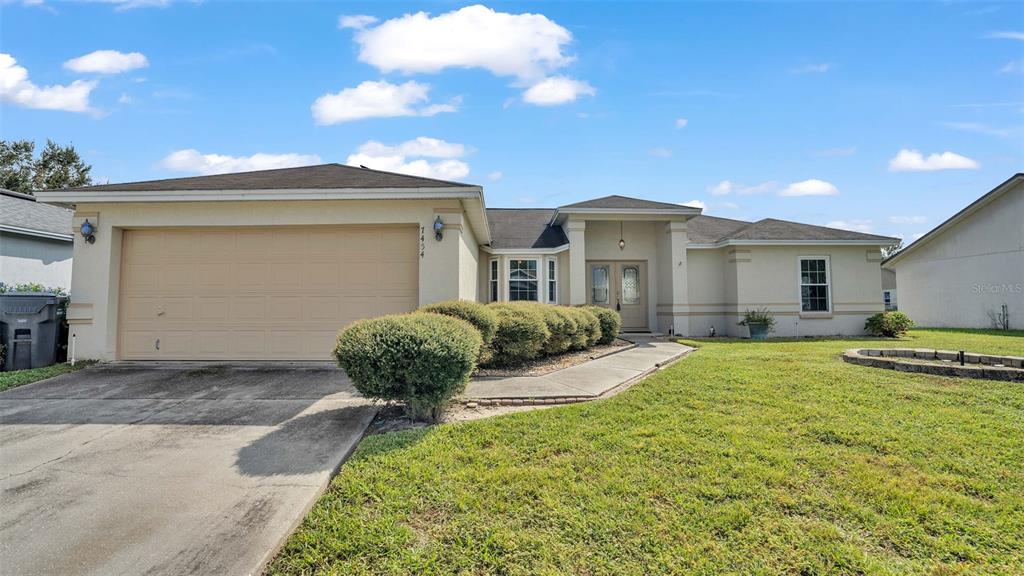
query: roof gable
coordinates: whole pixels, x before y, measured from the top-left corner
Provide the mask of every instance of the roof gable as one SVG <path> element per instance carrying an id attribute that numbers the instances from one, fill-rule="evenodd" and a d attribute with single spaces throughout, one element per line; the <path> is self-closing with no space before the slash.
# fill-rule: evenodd
<path id="1" fill-rule="evenodd" d="M 182 191 L 259 190 L 320 189 L 381 189 L 404 188 L 441 188 L 464 187 L 468 189 L 479 188 L 473 185 L 332 163 L 320 165 L 168 179 L 89 186 L 69 189 L 73 191 Z"/>
<path id="2" fill-rule="evenodd" d="M 487 216 L 491 232 L 491 247 L 495 249 L 536 249 L 555 248 L 567 244 L 568 240 L 562 228 L 557 225 L 550 225 L 552 209 L 487 209 Z"/>
<path id="3" fill-rule="evenodd" d="M 584 201 L 559 207 L 559 210 L 586 209 L 602 209 L 613 210 L 617 209 L 628 210 L 684 210 L 688 208 L 680 204 L 675 204 L 648 200 L 617 195 L 611 195 L 603 197 Z"/>
<path id="4" fill-rule="evenodd" d="M 919 238 L 882 262 L 883 266 L 893 264 L 913 253 L 948 230 L 1016 187 L 1024 184 L 1024 173 L 1017 173 L 1012 176 Z"/>

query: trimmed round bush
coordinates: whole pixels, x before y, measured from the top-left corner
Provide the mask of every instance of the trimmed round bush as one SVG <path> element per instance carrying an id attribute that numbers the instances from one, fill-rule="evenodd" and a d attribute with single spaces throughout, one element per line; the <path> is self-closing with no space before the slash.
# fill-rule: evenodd
<path id="1" fill-rule="evenodd" d="M 483 304 L 477 302 L 464 300 L 448 300 L 427 305 L 421 308 L 421 312 L 435 313 L 462 319 L 470 323 L 480 332 L 483 342 L 477 364 L 486 364 L 491 360 L 492 352 L 490 348 L 490 344 L 497 330 L 498 318 L 494 310 Z"/>
<path id="2" fill-rule="evenodd" d="M 464 320 L 439 314 L 418 312 L 413 314 L 387 316 L 357 321 L 340 331 L 334 354 L 338 363 L 347 373 L 357 390 L 366 397 L 403 402 L 410 417 L 417 419 L 436 420 L 452 397 L 462 391 L 475 367 L 483 340 L 478 330 Z"/>
<path id="3" fill-rule="evenodd" d="M 895 337 L 905 334 L 908 330 L 914 326 L 914 322 L 905 313 L 897 311 L 892 311 L 874 314 L 866 320 L 865 329 L 868 333 L 876 336 Z"/>
<path id="4" fill-rule="evenodd" d="M 508 365 L 533 359 L 540 355 L 550 335 L 544 316 L 532 306 L 514 303 L 493 303 L 487 306 L 496 312 L 498 319 L 497 329 L 491 344 L 492 357 L 490 363 L 494 365 Z"/>
<path id="5" fill-rule="evenodd" d="M 566 308 L 568 312 L 573 315 L 578 328 L 574 334 L 572 348 L 578 350 L 586 349 L 596 344 L 601 339 L 601 332 L 599 320 L 595 314 L 583 308 L 576 307 L 574 308 Z"/>
<path id="6" fill-rule="evenodd" d="M 598 344 L 611 344 L 617 337 L 621 328 L 621 317 L 619 313 L 609 308 L 597 306 L 585 306 L 584 309 L 592 313 L 598 318 L 601 334 Z"/>
<path id="7" fill-rule="evenodd" d="M 542 350 L 545 355 L 555 355 L 563 353 L 571 348 L 573 333 L 579 329 L 575 321 L 561 311 L 559 306 L 547 304 L 532 304 L 531 306 L 540 313 L 544 320 L 549 333 Z"/>

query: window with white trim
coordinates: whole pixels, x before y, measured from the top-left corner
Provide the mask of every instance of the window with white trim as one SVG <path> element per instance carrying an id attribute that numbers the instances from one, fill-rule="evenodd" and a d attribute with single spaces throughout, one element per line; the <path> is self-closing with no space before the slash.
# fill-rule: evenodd
<path id="1" fill-rule="evenodd" d="M 558 300 L 558 288 L 557 284 L 558 280 L 557 259 L 558 258 L 550 257 L 547 260 L 546 276 L 547 302 L 553 304 L 557 304 Z"/>
<path id="2" fill-rule="evenodd" d="M 539 259 L 509 259 L 509 288 L 508 297 L 509 301 L 539 301 L 539 280 L 538 269 Z"/>
<path id="3" fill-rule="evenodd" d="M 499 260 L 495 258 L 490 260 L 489 265 L 489 292 L 490 302 L 497 302 L 499 299 Z"/>
<path id="4" fill-rule="evenodd" d="M 891 311 L 896 309 L 893 301 L 892 292 L 888 290 L 883 291 L 884 309 L 887 311 Z"/>
<path id="5" fill-rule="evenodd" d="M 801 312 L 830 312 L 830 290 L 829 263 L 827 257 L 800 257 L 800 278 Z"/>

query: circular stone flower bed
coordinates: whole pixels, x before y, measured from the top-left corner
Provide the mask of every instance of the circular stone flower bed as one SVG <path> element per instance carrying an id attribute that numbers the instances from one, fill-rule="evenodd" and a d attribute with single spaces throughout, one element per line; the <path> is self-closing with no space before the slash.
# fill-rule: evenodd
<path id="1" fill-rule="evenodd" d="M 850 363 L 872 367 L 894 369 L 898 371 L 971 378 L 1024 382 L 1024 357 L 988 355 L 964 352 L 961 366 L 961 353 L 954 351 L 923 349 L 896 349 L 851 349 L 844 352 L 843 360 Z"/>

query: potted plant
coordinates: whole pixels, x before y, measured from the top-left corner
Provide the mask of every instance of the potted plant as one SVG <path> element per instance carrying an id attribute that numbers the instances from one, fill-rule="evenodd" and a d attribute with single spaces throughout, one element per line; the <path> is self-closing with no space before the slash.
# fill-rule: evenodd
<path id="1" fill-rule="evenodd" d="M 753 310 L 747 309 L 742 320 L 738 324 L 742 326 L 747 326 L 750 334 L 750 338 L 756 340 L 765 340 L 770 332 L 774 331 L 775 319 L 767 307 L 757 309 Z"/>

